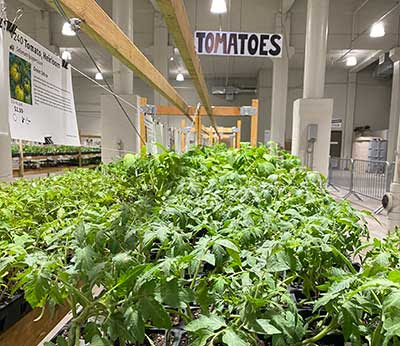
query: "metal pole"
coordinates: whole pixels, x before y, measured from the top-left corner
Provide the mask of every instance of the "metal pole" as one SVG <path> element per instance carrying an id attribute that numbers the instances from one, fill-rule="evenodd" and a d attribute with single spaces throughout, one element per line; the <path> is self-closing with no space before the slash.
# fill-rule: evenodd
<path id="1" fill-rule="evenodd" d="M 6 10 L 7 9 L 6 4 L 6 0 L 0 0 L 0 17 L 4 19 L 7 19 L 7 15 Z"/>

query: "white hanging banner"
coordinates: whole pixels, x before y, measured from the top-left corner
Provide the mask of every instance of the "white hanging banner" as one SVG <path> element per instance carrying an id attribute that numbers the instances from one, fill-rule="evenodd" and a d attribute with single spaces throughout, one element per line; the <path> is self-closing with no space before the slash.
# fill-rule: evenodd
<path id="1" fill-rule="evenodd" d="M 195 42 L 196 52 L 200 55 L 240 56 L 253 57 L 261 57 L 278 58 L 282 57 L 283 38 L 281 34 L 256 33 L 234 32 L 212 31 L 195 31 Z"/>
<path id="2" fill-rule="evenodd" d="M 10 94 L 9 103 L 9 115 L 11 138 L 44 143 L 52 143 L 60 145 L 68 145 L 79 146 L 80 142 L 73 94 L 71 68 L 62 59 L 51 52 L 20 31 L 18 30 L 12 36 L 8 45 L 8 62 L 6 72 L 9 77 L 8 89 Z"/>

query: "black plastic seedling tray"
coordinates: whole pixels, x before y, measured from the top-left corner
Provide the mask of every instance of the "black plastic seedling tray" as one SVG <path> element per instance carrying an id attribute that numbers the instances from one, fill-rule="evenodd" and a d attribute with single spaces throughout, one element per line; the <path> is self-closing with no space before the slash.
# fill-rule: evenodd
<path id="1" fill-rule="evenodd" d="M 0 305 L 0 333 L 5 331 L 21 319 L 32 310 L 29 304 L 25 299 L 23 293 L 15 296 L 9 301 L 6 304 Z"/>

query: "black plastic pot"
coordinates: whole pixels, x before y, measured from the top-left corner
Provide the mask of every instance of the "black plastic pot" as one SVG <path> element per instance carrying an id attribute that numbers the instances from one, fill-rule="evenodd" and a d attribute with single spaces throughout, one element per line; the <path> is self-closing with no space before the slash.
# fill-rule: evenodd
<path id="1" fill-rule="evenodd" d="M 15 296 L 7 303 L 0 306 L 0 332 L 3 332 L 9 328 L 21 319 L 28 313 L 33 310 L 32 309 L 29 304 L 24 298 L 23 293 Z"/>
<path id="2" fill-rule="evenodd" d="M 317 344 L 321 346 L 344 346 L 345 344 L 344 336 L 342 334 L 332 333 L 330 334 L 329 334 L 319 341 Z"/>

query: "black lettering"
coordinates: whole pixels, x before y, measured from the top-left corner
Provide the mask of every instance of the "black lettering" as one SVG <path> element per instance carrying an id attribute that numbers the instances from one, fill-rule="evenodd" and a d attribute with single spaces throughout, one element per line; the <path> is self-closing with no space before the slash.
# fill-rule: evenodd
<path id="1" fill-rule="evenodd" d="M 254 55 L 257 53 L 258 49 L 259 40 L 257 35 L 253 34 L 252 34 L 249 39 L 248 42 L 248 50 L 250 54 L 250 55 Z"/>
<path id="2" fill-rule="evenodd" d="M 213 52 L 214 44 L 214 34 L 212 33 L 208 33 L 206 37 L 206 51 L 209 55 L 210 54 Z"/>
<path id="3" fill-rule="evenodd" d="M 215 37 L 215 44 L 214 53 L 217 53 L 219 48 L 219 46 L 222 42 L 223 46 L 223 54 L 227 54 L 227 34 L 225 33 L 217 33 Z"/>
<path id="4" fill-rule="evenodd" d="M 240 54 L 243 55 L 245 54 L 245 45 L 248 38 L 248 34 L 239 34 L 238 37 L 241 42 Z"/>
<path id="5" fill-rule="evenodd" d="M 261 34 L 260 37 L 260 55 L 263 56 L 268 56 L 267 44 L 269 40 L 270 36 L 271 35 L 267 35 Z"/>
<path id="6" fill-rule="evenodd" d="M 273 35 L 272 35 L 270 39 L 271 43 L 274 48 L 269 50 L 269 54 L 273 56 L 278 56 L 280 55 L 282 50 L 280 44 L 279 46 L 279 41 L 282 41 L 282 37 L 279 35 L 275 34 Z"/>
<path id="7" fill-rule="evenodd" d="M 204 39 L 206 34 L 203 32 L 196 32 L 196 37 L 198 41 L 197 50 L 198 48 L 198 53 L 203 53 L 203 49 Z"/>
<path id="8" fill-rule="evenodd" d="M 229 39 L 229 45 L 228 54 L 231 54 L 232 48 L 233 46 L 234 50 L 234 54 L 237 55 L 238 53 L 238 45 L 237 34 L 233 33 L 231 33 Z"/>

